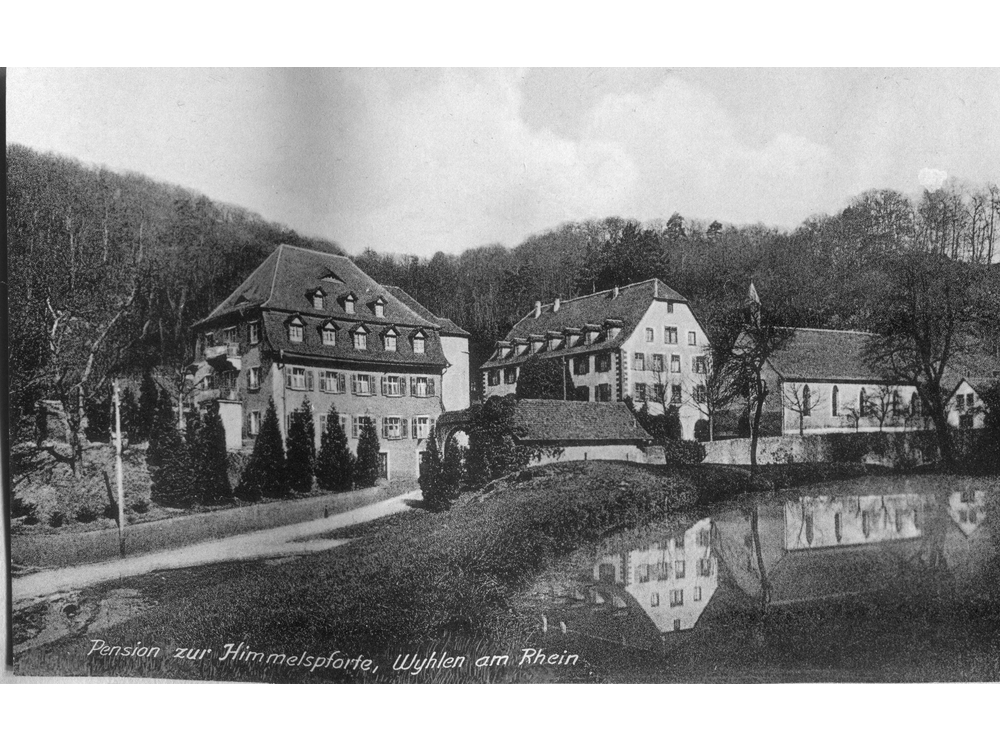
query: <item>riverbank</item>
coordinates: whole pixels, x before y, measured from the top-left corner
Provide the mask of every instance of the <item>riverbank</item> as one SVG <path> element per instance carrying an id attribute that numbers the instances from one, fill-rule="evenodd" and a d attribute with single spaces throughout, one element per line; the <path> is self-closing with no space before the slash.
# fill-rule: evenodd
<path id="1" fill-rule="evenodd" d="M 287 681 L 377 681 L 405 679 L 391 667 L 405 643 L 431 653 L 441 643 L 464 643 L 514 657 L 537 641 L 540 623 L 519 615 L 514 606 L 520 593 L 547 567 L 584 544 L 663 516 L 726 501 L 743 491 L 886 472 L 878 468 L 850 465 L 762 467 L 752 482 L 746 470 L 728 467 L 695 466 L 679 468 L 608 462 L 549 464 L 494 482 L 482 492 L 461 497 L 450 512 L 435 514 L 419 510 L 391 519 L 371 535 L 343 547 L 274 566 L 252 563 L 205 568 L 194 572 L 147 576 L 98 588 L 93 595 L 126 585 L 154 604 L 134 618 L 100 633 L 105 643 L 153 643 L 165 648 L 208 648 L 221 655 L 230 642 L 243 643 L 255 654 L 326 653 L 365 654 L 383 664 L 383 672 L 338 672 L 297 670 L 253 659 L 236 661 L 86 657 L 91 644 L 86 634 L 24 653 L 15 666 L 20 674 L 90 674 L 200 679 Z M 585 663 L 519 665 L 514 661 L 482 671 L 452 672 L 447 677 L 475 681 L 588 680 Z"/>

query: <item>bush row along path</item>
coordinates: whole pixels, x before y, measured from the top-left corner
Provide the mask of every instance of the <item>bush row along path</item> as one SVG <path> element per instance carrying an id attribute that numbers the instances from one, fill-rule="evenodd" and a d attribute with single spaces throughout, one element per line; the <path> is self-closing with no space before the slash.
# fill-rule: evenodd
<path id="1" fill-rule="evenodd" d="M 409 502 L 419 501 L 422 497 L 419 489 L 372 504 L 323 518 L 155 553 L 95 564 L 58 568 L 15 578 L 12 582 L 14 609 L 21 609 L 46 596 L 78 589 L 105 581 L 141 575 L 160 570 L 190 567 L 228 561 L 270 558 L 319 552 L 347 543 L 346 539 L 302 539 L 334 530 L 370 521 L 410 509 Z"/>

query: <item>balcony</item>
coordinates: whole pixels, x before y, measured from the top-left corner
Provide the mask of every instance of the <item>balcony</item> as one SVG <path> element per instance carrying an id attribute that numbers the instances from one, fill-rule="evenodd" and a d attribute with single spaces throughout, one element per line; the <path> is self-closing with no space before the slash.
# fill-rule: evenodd
<path id="1" fill-rule="evenodd" d="M 242 399 L 240 393 L 235 388 L 227 387 L 212 387 L 194 391 L 192 395 L 192 399 L 195 404 L 200 404 L 216 400 L 240 402 Z"/>
<path id="2" fill-rule="evenodd" d="M 223 370 L 231 368 L 237 370 L 241 369 L 241 362 L 240 347 L 238 343 L 226 343 L 217 345 L 205 346 L 204 353 L 205 360 L 217 370 Z"/>

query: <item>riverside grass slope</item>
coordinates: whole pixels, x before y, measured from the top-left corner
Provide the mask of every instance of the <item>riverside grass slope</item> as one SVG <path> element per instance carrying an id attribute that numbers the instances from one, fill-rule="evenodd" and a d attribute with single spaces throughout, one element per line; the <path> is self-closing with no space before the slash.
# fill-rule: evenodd
<path id="1" fill-rule="evenodd" d="M 540 642 L 539 621 L 533 613 L 518 610 L 518 595 L 555 560 L 592 541 L 679 510 L 714 504 L 744 491 L 794 485 L 879 471 L 857 465 L 804 465 L 764 467 L 751 484 L 746 469 L 705 466 L 675 468 L 611 462 L 551 464 L 499 479 L 478 493 L 464 495 L 448 513 L 418 511 L 380 521 L 367 536 L 345 547 L 279 564 L 231 564 L 160 573 L 97 587 L 80 595 L 95 598 L 125 586 L 139 593 L 150 607 L 130 620 L 96 632 L 84 632 L 24 652 L 14 665 L 20 675 L 85 675 L 285 682 L 340 681 L 468 681 L 472 682 L 581 681 L 596 679 L 584 663 L 557 669 L 518 667 L 514 655 Z M 218 660 L 239 643 L 254 653 L 365 656 L 381 667 L 380 671 L 316 671 L 254 661 Z M 416 653 L 511 654 L 510 665 L 484 670 L 470 669 L 416 676 L 391 670 L 396 656 Z M 97 638 L 109 644 L 157 646 L 163 650 L 155 657 L 87 656 Z M 197 660 L 173 658 L 177 648 L 212 651 Z"/>

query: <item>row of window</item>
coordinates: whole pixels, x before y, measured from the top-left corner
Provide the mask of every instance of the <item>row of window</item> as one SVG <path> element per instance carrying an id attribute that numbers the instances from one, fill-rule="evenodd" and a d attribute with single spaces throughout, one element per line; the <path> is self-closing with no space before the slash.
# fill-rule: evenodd
<path id="1" fill-rule="evenodd" d="M 354 349 L 358 351 L 367 351 L 369 343 L 369 331 L 363 325 L 349 333 Z M 304 339 L 304 323 L 301 318 L 295 317 L 288 324 L 288 338 L 291 343 L 302 343 Z M 382 345 L 385 352 L 398 352 L 398 332 L 393 328 L 389 328 L 381 334 Z M 322 342 L 324 346 L 336 346 L 338 327 L 331 321 L 327 321 L 321 328 Z M 426 353 L 425 334 L 419 330 L 411 336 L 411 345 L 413 353 L 420 355 Z"/>
<path id="2" fill-rule="evenodd" d="M 410 418 L 402 416 L 386 416 L 379 418 L 366 415 L 344 415 L 339 415 L 340 425 L 346 435 L 357 440 L 366 421 L 371 421 L 380 430 L 382 438 L 387 440 L 426 439 L 435 428 L 436 421 L 429 416 L 418 416 Z M 260 430 L 263 413 L 257 409 L 248 413 L 247 427 L 249 435 L 256 436 Z M 318 435 L 322 435 L 327 427 L 329 414 L 320 414 L 318 422 Z M 291 414 L 286 416 L 286 433 L 290 426 Z"/>
<path id="3" fill-rule="evenodd" d="M 678 337 L 678 327 L 666 326 L 663 330 L 663 335 L 662 344 L 675 345 L 679 344 Z M 697 331 L 687 331 L 687 344 L 690 346 L 698 346 Z M 648 326 L 645 330 L 645 343 L 655 343 L 655 329 Z"/>
<path id="4" fill-rule="evenodd" d="M 436 388 L 435 379 L 431 376 L 417 376 L 385 375 L 379 376 L 380 389 L 376 392 L 376 375 L 361 373 L 350 373 L 350 393 L 359 396 L 372 396 L 378 392 L 387 397 L 400 397 L 409 396 L 419 398 L 436 397 Z M 287 388 L 294 390 L 315 390 L 314 372 L 310 369 L 297 366 L 285 366 L 285 383 Z M 347 393 L 347 373 L 330 370 L 320 370 L 319 375 L 319 392 L 335 394 Z M 260 387 L 259 367 L 252 367 L 247 370 L 248 386 L 252 389 Z"/>
<path id="5" fill-rule="evenodd" d="M 648 370 L 656 372 L 665 372 L 665 360 L 662 354 L 653 354 L 648 357 L 645 353 L 635 352 L 633 356 L 633 370 L 641 371 Z M 704 355 L 691 358 L 691 368 L 694 373 L 703 374 L 707 373 L 707 359 Z M 681 373 L 681 355 L 670 355 L 670 373 Z"/>
<path id="6" fill-rule="evenodd" d="M 684 579 L 686 575 L 686 560 L 676 560 L 672 562 L 666 561 L 653 564 L 639 564 L 635 570 L 635 583 L 646 583 L 652 580 Z M 713 568 L 711 556 L 697 559 L 697 577 L 711 577 Z"/>
<path id="7" fill-rule="evenodd" d="M 356 305 L 359 298 L 352 291 L 340 298 L 339 301 L 344 312 L 348 314 L 356 314 Z M 321 287 L 312 291 L 310 295 L 313 309 L 320 310 L 324 310 L 326 306 L 326 294 Z M 370 305 L 375 317 L 382 318 L 385 316 L 386 299 L 380 295 L 374 299 Z"/>
<path id="8" fill-rule="evenodd" d="M 669 592 L 669 607 L 683 606 L 684 602 L 683 589 L 671 589 Z M 650 606 L 655 607 L 660 606 L 660 593 L 653 591 L 650 597 Z M 702 587 L 695 587 L 693 591 L 693 601 L 698 602 L 702 600 Z M 681 630 L 680 620 L 674 620 L 673 630 Z"/>

